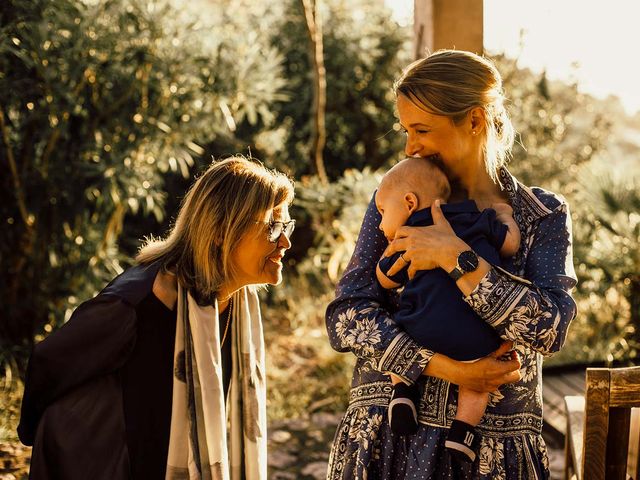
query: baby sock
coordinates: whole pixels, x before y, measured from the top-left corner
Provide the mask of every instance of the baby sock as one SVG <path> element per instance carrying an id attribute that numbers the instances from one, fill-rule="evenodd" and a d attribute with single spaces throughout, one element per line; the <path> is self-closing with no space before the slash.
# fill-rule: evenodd
<path id="1" fill-rule="evenodd" d="M 455 458 L 467 462 L 471 462 L 475 461 L 476 455 L 480 437 L 473 426 L 460 420 L 454 419 L 451 426 L 445 445 L 449 452 Z"/>
<path id="2" fill-rule="evenodd" d="M 399 383 L 393 386 L 393 394 L 388 409 L 389 422 L 392 432 L 402 435 L 408 435 L 416 433 L 418 428 L 417 407 L 419 400 L 419 389 L 417 385 L 407 385 L 403 383 Z"/>

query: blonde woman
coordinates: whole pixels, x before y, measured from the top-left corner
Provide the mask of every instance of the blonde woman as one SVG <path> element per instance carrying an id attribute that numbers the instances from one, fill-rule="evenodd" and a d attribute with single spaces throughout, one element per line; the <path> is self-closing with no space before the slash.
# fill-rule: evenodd
<path id="1" fill-rule="evenodd" d="M 285 176 L 244 158 L 235 157 L 212 164 L 193 184 L 183 202 L 172 230 L 164 240 L 149 240 L 137 256 L 137 264 L 116 278 L 99 294 L 79 307 L 67 324 L 36 346 L 30 359 L 18 433 L 24 444 L 33 445 L 30 479 L 237 479 L 266 480 L 266 415 L 264 343 L 256 285 L 280 283 L 282 263 L 295 224 L 287 211 L 294 194 L 292 182 Z"/>
<path id="2" fill-rule="evenodd" d="M 513 141 L 513 128 L 504 106 L 501 75 L 489 60 L 466 51 L 441 50 L 410 65 L 396 84 L 396 103 L 399 121 L 407 136 L 405 152 L 408 156 L 429 158 L 439 163 L 452 187 L 449 203 L 473 200 L 479 212 L 496 203 L 509 204 L 523 241 L 514 257 L 503 259 L 502 268 L 491 265 L 453 231 L 437 200 L 430 206 L 434 225 L 423 227 L 401 226 L 390 243 L 379 229 L 381 218 L 373 200 L 365 216 L 353 257 L 337 288 L 337 298 L 328 307 L 326 319 L 330 341 L 336 350 L 352 352 L 356 357 L 349 407 L 336 432 L 329 462 L 328 480 L 357 479 L 540 479 L 549 477 L 547 453 L 542 436 L 541 357 L 560 350 L 577 308 L 570 293 L 576 282 L 572 256 L 571 220 L 566 202 L 554 193 L 519 183 L 505 167 Z M 393 321 L 394 306 L 376 279 L 376 265 L 380 257 L 400 252 L 402 256 L 387 274 L 392 275 L 407 266 L 410 279 L 419 271 L 440 269 L 447 273 L 473 311 L 506 342 L 493 354 L 473 363 L 464 363 L 420 346 Z M 456 412 L 458 386 L 477 392 L 490 392 L 489 406 L 476 428 L 469 424 L 462 440 L 476 460 L 463 463 L 445 447 Z M 390 428 L 387 413 L 393 390 L 388 374 L 393 374 L 409 385 L 419 385 L 418 431 L 412 435 L 395 435 Z M 512 347 L 520 357 L 500 360 Z M 465 330 L 455 332 L 456 336 L 469 335 Z"/>

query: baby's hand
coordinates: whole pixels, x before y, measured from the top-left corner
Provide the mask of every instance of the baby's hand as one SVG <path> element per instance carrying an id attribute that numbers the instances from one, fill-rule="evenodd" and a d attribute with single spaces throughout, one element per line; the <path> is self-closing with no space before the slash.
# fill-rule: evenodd
<path id="1" fill-rule="evenodd" d="M 513 209 L 509 204 L 505 203 L 495 203 L 491 205 L 491 208 L 495 210 L 497 215 L 497 219 L 503 223 L 507 223 L 513 220 Z"/>
<path id="2" fill-rule="evenodd" d="M 520 246 L 521 236 L 520 231 L 513 217 L 513 210 L 511 206 L 506 203 L 495 203 L 490 206 L 496 211 L 496 217 L 498 221 L 507 226 L 508 231 L 500 251 L 500 255 L 503 257 L 510 257 L 516 254 Z"/>

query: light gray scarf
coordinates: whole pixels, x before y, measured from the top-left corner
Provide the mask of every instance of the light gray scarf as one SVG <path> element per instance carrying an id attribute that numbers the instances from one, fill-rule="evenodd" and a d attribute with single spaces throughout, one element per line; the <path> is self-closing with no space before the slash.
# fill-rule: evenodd
<path id="1" fill-rule="evenodd" d="M 178 316 L 175 345 L 172 412 L 166 480 L 267 480 L 266 398 L 264 342 L 258 296 L 254 287 L 244 287 L 232 296 L 232 373 L 226 411 L 223 391 L 218 303 L 211 306 L 201 306 L 179 285 L 178 294 Z"/>

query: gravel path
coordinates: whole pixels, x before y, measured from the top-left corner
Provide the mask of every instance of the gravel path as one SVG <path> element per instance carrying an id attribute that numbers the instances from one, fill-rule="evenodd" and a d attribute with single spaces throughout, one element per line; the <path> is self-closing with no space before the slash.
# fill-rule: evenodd
<path id="1" fill-rule="evenodd" d="M 308 419 L 285 420 L 271 423 L 269 433 L 269 480 L 325 480 L 329 449 L 340 415 L 325 413 L 316 413 Z M 0 443 L 0 480 L 26 480 L 27 476 L 30 448 L 17 444 Z M 560 449 L 549 449 L 551 476 L 552 480 L 559 480 L 563 478 L 564 460 L 564 452 Z"/>
<path id="2" fill-rule="evenodd" d="M 291 420 L 275 422 L 270 426 L 269 437 L 269 480 L 321 480 L 325 479 L 329 450 L 340 415 L 324 413 L 316 413 L 306 420 Z M 563 478 L 564 472 L 564 453 L 562 449 L 549 448 L 550 471 L 552 480 L 559 480 Z"/>

